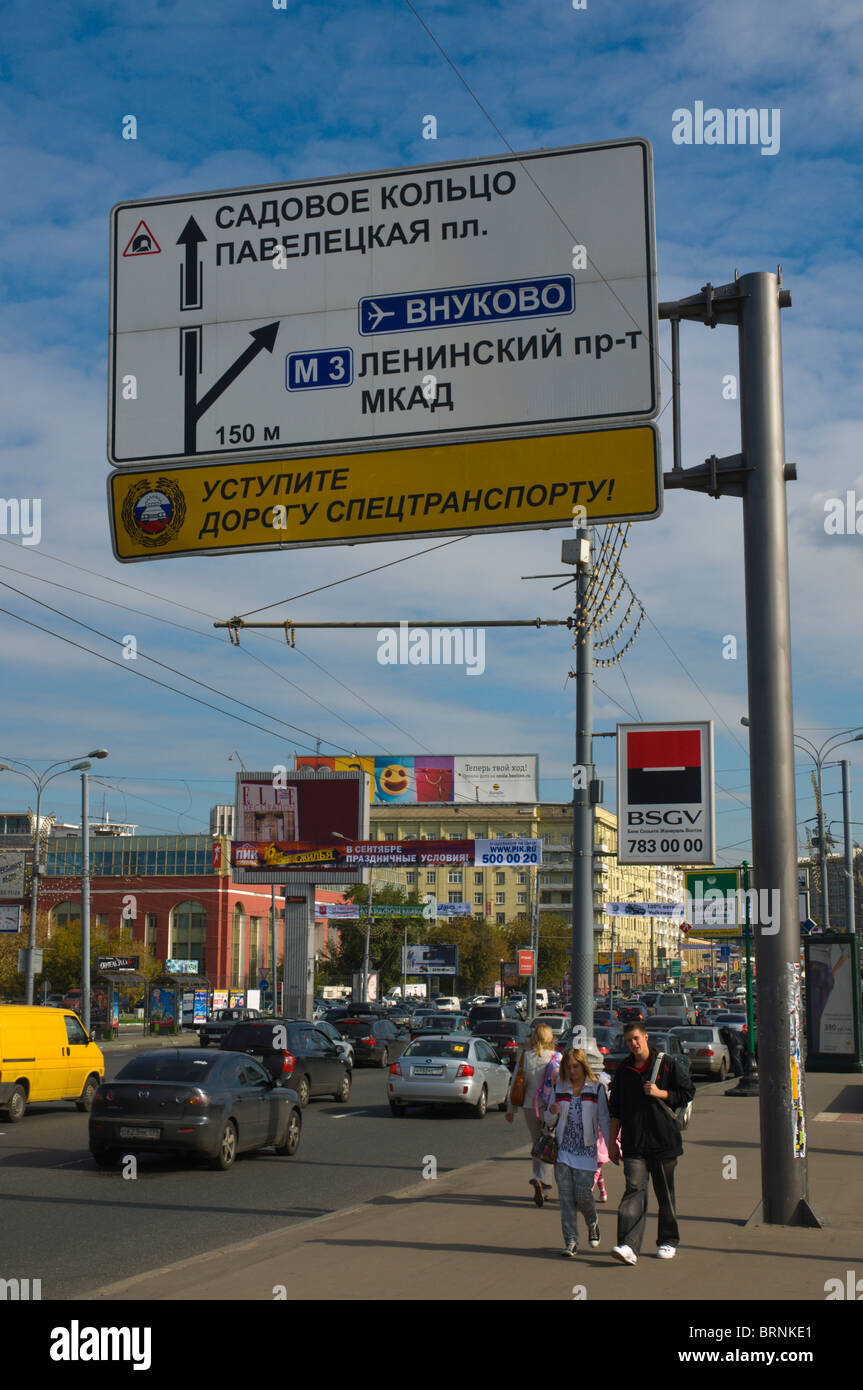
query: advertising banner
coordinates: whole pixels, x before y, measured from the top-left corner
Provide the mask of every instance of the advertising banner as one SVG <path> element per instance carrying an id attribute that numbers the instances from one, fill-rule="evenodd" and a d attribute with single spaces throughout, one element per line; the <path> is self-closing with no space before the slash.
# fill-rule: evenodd
<path id="1" fill-rule="evenodd" d="M 857 941 L 850 937 L 847 942 L 823 942 L 813 938 L 806 942 L 808 1007 L 811 1045 L 814 1052 L 851 1055 L 856 1051 L 854 1023 L 854 988 L 852 954 Z"/>
<path id="2" fill-rule="evenodd" d="M 714 863 L 715 817 L 712 720 L 687 723 L 649 724 L 617 724 L 618 862 L 628 864 L 710 864 Z"/>
<path id="3" fill-rule="evenodd" d="M 207 990 L 194 990 L 193 1018 L 193 1024 L 197 1025 L 207 1022 Z"/>
<path id="4" fill-rule="evenodd" d="M 434 976 L 446 975 L 455 976 L 458 972 L 458 946 L 453 944 L 427 944 L 402 947 L 402 969 L 404 974 Z"/>
<path id="5" fill-rule="evenodd" d="M 231 848 L 231 862 L 239 882 L 283 883 L 289 880 L 274 846 L 288 844 L 326 850 L 340 842 L 360 840 L 369 835 L 369 806 L 363 768 L 342 771 L 305 769 L 290 772 L 279 766 L 259 772 L 245 771 L 236 774 L 235 840 Z M 315 882 L 319 864 L 342 865 L 343 874 L 332 881 L 349 883 L 363 881 L 359 867 L 318 853 L 303 861 L 294 858 L 290 877 L 299 882 Z M 271 848 L 269 854 L 236 856 L 237 843 Z"/>
<path id="6" fill-rule="evenodd" d="M 213 1009 L 216 1010 L 229 1007 L 228 1001 L 229 997 L 229 991 L 225 990 L 215 990 L 213 994 Z"/>
<path id="7" fill-rule="evenodd" d="M 96 973 L 113 972 L 111 973 L 138 972 L 140 961 L 140 956 L 96 956 L 95 961 Z"/>
<path id="8" fill-rule="evenodd" d="M 235 868 L 270 869 L 290 873 L 298 871 L 307 873 L 311 870 L 323 872 L 323 882 L 328 868 L 363 868 L 426 865 L 474 865 L 474 840 L 379 841 L 359 840 L 350 842 L 315 843 L 311 842 L 232 842 L 231 861 Z"/>
<path id="9" fill-rule="evenodd" d="M 0 852 L 0 899 L 13 899 L 22 898 L 25 893 L 25 870 L 26 852 L 22 850 L 5 850 Z"/>
<path id="10" fill-rule="evenodd" d="M 325 768 L 336 771 L 360 766 L 371 775 L 373 804 L 491 804 L 497 802 L 536 802 L 538 795 L 538 758 L 534 755 L 418 755 L 355 758 L 297 757 L 297 768 Z"/>
<path id="11" fill-rule="evenodd" d="M 542 865 L 542 841 L 538 839 L 521 838 L 492 840 L 478 837 L 475 842 L 475 865 L 508 865 L 512 866 L 529 865 Z"/>
<path id="12" fill-rule="evenodd" d="M 669 902 L 606 902 L 604 906 L 605 915 L 613 917 L 643 916 L 683 921 L 685 913 L 684 904 Z"/>
<path id="13" fill-rule="evenodd" d="M 520 976 L 529 976 L 533 974 L 534 968 L 534 951 L 529 948 L 521 948 L 518 952 L 518 972 Z"/>

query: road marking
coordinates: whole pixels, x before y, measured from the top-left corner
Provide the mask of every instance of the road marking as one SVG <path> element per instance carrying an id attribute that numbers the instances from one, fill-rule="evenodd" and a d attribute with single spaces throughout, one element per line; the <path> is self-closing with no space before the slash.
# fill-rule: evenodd
<path id="1" fill-rule="evenodd" d="M 817 1121 L 863 1122 L 863 1113 L 822 1112 L 820 1112 L 813 1118 Z"/>
<path id="2" fill-rule="evenodd" d="M 363 1115 L 369 1113 L 364 1110 L 358 1111 L 347 1111 L 330 1117 L 332 1118 L 337 1119 L 354 1116 L 357 1115 Z"/>

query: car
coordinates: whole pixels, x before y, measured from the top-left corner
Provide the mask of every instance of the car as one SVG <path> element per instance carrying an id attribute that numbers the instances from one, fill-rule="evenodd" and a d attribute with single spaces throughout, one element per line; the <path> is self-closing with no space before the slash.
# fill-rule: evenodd
<path id="1" fill-rule="evenodd" d="M 680 1026 L 686 1026 L 682 1017 L 676 1013 L 659 1012 L 645 1020 L 645 1029 L 650 1035 L 653 1030 L 664 1032 Z"/>
<path id="2" fill-rule="evenodd" d="M 705 1075 L 724 1082 L 731 1067 L 731 1058 L 729 1049 L 722 1040 L 717 1027 L 681 1026 L 672 1030 L 672 1034 L 678 1038 L 689 1059 L 692 1075 Z"/>
<path id="3" fill-rule="evenodd" d="M 206 1022 L 198 1027 L 200 1047 L 205 1048 L 212 1043 L 220 1043 L 237 1022 L 260 1019 L 261 1015 L 258 1010 L 241 1007 L 217 1009 L 208 1018 Z"/>
<path id="4" fill-rule="evenodd" d="M 690 1068 L 689 1060 L 680 1040 L 674 1033 L 649 1030 L 649 1046 L 670 1055 L 679 1060 L 687 1073 Z M 615 1039 L 603 1061 L 607 1072 L 612 1075 L 625 1061 L 630 1054 L 624 1035 L 619 1033 L 619 1042 Z"/>
<path id="5" fill-rule="evenodd" d="M 503 1004 L 496 1002 L 490 1003 L 486 1002 L 472 1007 L 468 1015 L 468 1020 L 472 1030 L 477 1023 L 493 1021 L 502 1022 L 505 1017 Z"/>
<path id="6" fill-rule="evenodd" d="M 567 1012 L 556 1010 L 548 1010 L 538 1014 L 528 1023 L 531 1031 L 539 1025 L 544 1025 L 550 1028 L 555 1038 L 555 1045 L 562 1034 L 570 1027 L 571 1015 Z"/>
<path id="7" fill-rule="evenodd" d="M 618 1018 L 622 1023 L 634 1021 L 643 1022 L 647 1015 L 647 1008 L 640 1003 L 634 1003 L 628 1002 L 617 1009 L 617 1014 Z"/>
<path id="8" fill-rule="evenodd" d="M 305 1019 L 282 1018 L 269 1020 L 249 1020 L 236 1023 L 222 1041 L 221 1048 L 226 1051 L 244 1052 L 256 1057 L 279 1085 L 296 1091 L 301 1108 L 305 1108 L 312 1096 L 327 1095 L 342 1103 L 349 1101 L 352 1081 L 352 1071 L 338 1051 L 319 1031 L 315 1023 Z"/>
<path id="9" fill-rule="evenodd" d="M 528 1045 L 531 1030 L 520 1021 L 504 1020 L 482 1020 L 471 1029 L 474 1036 L 484 1038 L 493 1048 L 498 1058 L 512 1070 L 519 1050 Z"/>
<path id="10" fill-rule="evenodd" d="M 471 1032 L 466 1014 L 437 1013 L 427 1014 L 423 1013 L 411 1024 L 409 1030 L 411 1041 L 418 1036 L 422 1036 L 437 1032 L 453 1033 L 455 1032 Z"/>
<path id="11" fill-rule="evenodd" d="M 104 1074 L 104 1059 L 100 1048 L 92 1042 L 76 1014 L 72 1011 L 23 1005 L 0 1006 L 0 1107 L 5 1123 L 16 1124 L 22 1119 L 29 1103 L 36 1102 L 73 1101 L 79 1111 L 89 1111 L 96 1091 Z"/>
<path id="12" fill-rule="evenodd" d="M 594 1009 L 594 1025 L 613 1026 L 618 1022 L 616 1010 L 613 1014 L 607 1009 Z"/>
<path id="13" fill-rule="evenodd" d="M 619 1026 L 595 1025 L 593 1031 L 599 1054 L 602 1061 L 612 1052 L 620 1050 L 623 1044 L 623 1036 Z M 570 1024 L 555 1041 L 556 1049 L 561 1052 L 572 1046 L 582 1046 L 573 1042 L 574 1030 Z"/>
<path id="14" fill-rule="evenodd" d="M 345 1039 L 335 1026 L 321 1019 L 313 1019 L 315 1026 L 329 1043 L 336 1047 L 347 1063 L 349 1067 L 353 1068 L 354 1060 L 354 1050 L 351 1042 Z"/>
<path id="15" fill-rule="evenodd" d="M 303 1120 L 297 1092 L 280 1087 L 256 1059 L 239 1052 L 184 1048 L 147 1050 L 131 1058 L 112 1081 L 100 1085 L 95 1094 L 89 1120 L 89 1148 L 98 1167 L 111 1167 L 125 1154 L 141 1152 L 177 1152 L 206 1157 L 211 1168 L 224 1171 L 231 1168 L 238 1153 L 272 1146 L 278 1155 L 293 1156 L 299 1147 Z"/>
<path id="16" fill-rule="evenodd" d="M 500 1062 L 490 1042 L 483 1038 L 455 1034 L 412 1041 L 399 1059 L 390 1066 L 387 1091 L 391 1114 L 402 1117 L 409 1105 L 435 1106 L 446 1105 L 468 1106 L 474 1118 L 484 1118 L 489 1105 L 497 1104 L 500 1110 L 505 1110 L 511 1077 L 508 1068 Z"/>
<path id="17" fill-rule="evenodd" d="M 435 1009 L 439 1012 L 461 1012 L 461 1007 L 459 997 L 451 996 L 438 995 L 433 998 L 431 1002 Z"/>
<path id="18" fill-rule="evenodd" d="M 745 1012 L 721 1011 L 715 1014 L 713 1022 L 715 1027 L 727 1027 L 741 1033 L 745 1039 L 748 1035 L 748 1018 Z"/>
<path id="19" fill-rule="evenodd" d="M 401 1055 L 410 1040 L 409 1033 L 388 1020 L 377 1016 L 345 1018 L 337 1025 L 343 1037 L 350 1042 L 354 1050 L 354 1059 L 357 1066 L 365 1064 L 386 1068 L 391 1060 Z"/>
<path id="20" fill-rule="evenodd" d="M 696 1011 L 691 995 L 683 992 L 673 992 L 664 994 L 661 998 L 661 1004 L 657 1004 L 657 1011 L 665 1015 L 677 1014 L 679 1024 L 694 1024 Z"/>

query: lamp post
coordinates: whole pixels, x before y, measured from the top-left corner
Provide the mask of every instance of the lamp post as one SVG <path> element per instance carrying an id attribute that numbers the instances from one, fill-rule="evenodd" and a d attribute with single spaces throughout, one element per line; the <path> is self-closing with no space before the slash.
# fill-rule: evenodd
<path id="1" fill-rule="evenodd" d="M 822 771 L 827 762 L 827 757 L 840 747 L 853 742 L 863 741 L 863 733 L 857 733 L 851 728 L 832 735 L 817 748 L 810 740 L 799 734 L 794 734 L 794 743 L 798 750 L 807 754 L 813 761 L 816 771 L 817 793 L 817 820 L 822 887 L 822 910 L 824 931 L 830 931 L 830 919 L 828 869 L 825 822 L 822 791 Z M 745 727 L 749 727 L 749 719 L 743 716 L 739 722 Z M 846 784 L 846 775 L 843 767 L 843 790 Z M 854 736 L 849 738 L 843 736 L 849 734 Z"/>
<path id="2" fill-rule="evenodd" d="M 9 758 L 0 763 L 0 770 L 23 776 L 35 788 L 37 793 L 34 832 L 33 864 L 32 868 L 30 918 L 26 962 L 25 1002 L 29 1005 L 33 1005 L 34 985 L 34 952 L 36 948 L 36 920 L 38 908 L 39 850 L 41 823 L 41 798 L 44 787 L 51 781 L 66 772 L 78 770 L 86 773 L 92 764 L 83 760 L 72 764 L 72 759 L 64 759 L 50 765 L 40 774 L 33 767 L 16 759 Z M 106 750 L 95 750 L 86 756 L 99 758 L 107 756 Z M 87 959 L 89 974 L 89 953 Z M 63 766 L 69 762 L 71 766 Z M 89 992 L 87 998 L 89 1008 Z"/>

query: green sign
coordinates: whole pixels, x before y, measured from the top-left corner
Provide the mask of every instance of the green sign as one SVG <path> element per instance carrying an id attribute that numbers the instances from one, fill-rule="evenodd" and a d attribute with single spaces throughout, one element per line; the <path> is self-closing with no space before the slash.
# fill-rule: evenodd
<path id="1" fill-rule="evenodd" d="M 673 976 L 679 978 L 681 974 L 681 962 L 678 960 L 673 960 L 669 962 L 668 967 L 669 973 Z"/>
<path id="2" fill-rule="evenodd" d="M 735 937 L 740 934 L 739 919 L 739 871 L 735 869 L 710 869 L 689 872 L 685 874 L 686 921 L 693 934 L 700 937 Z"/>

